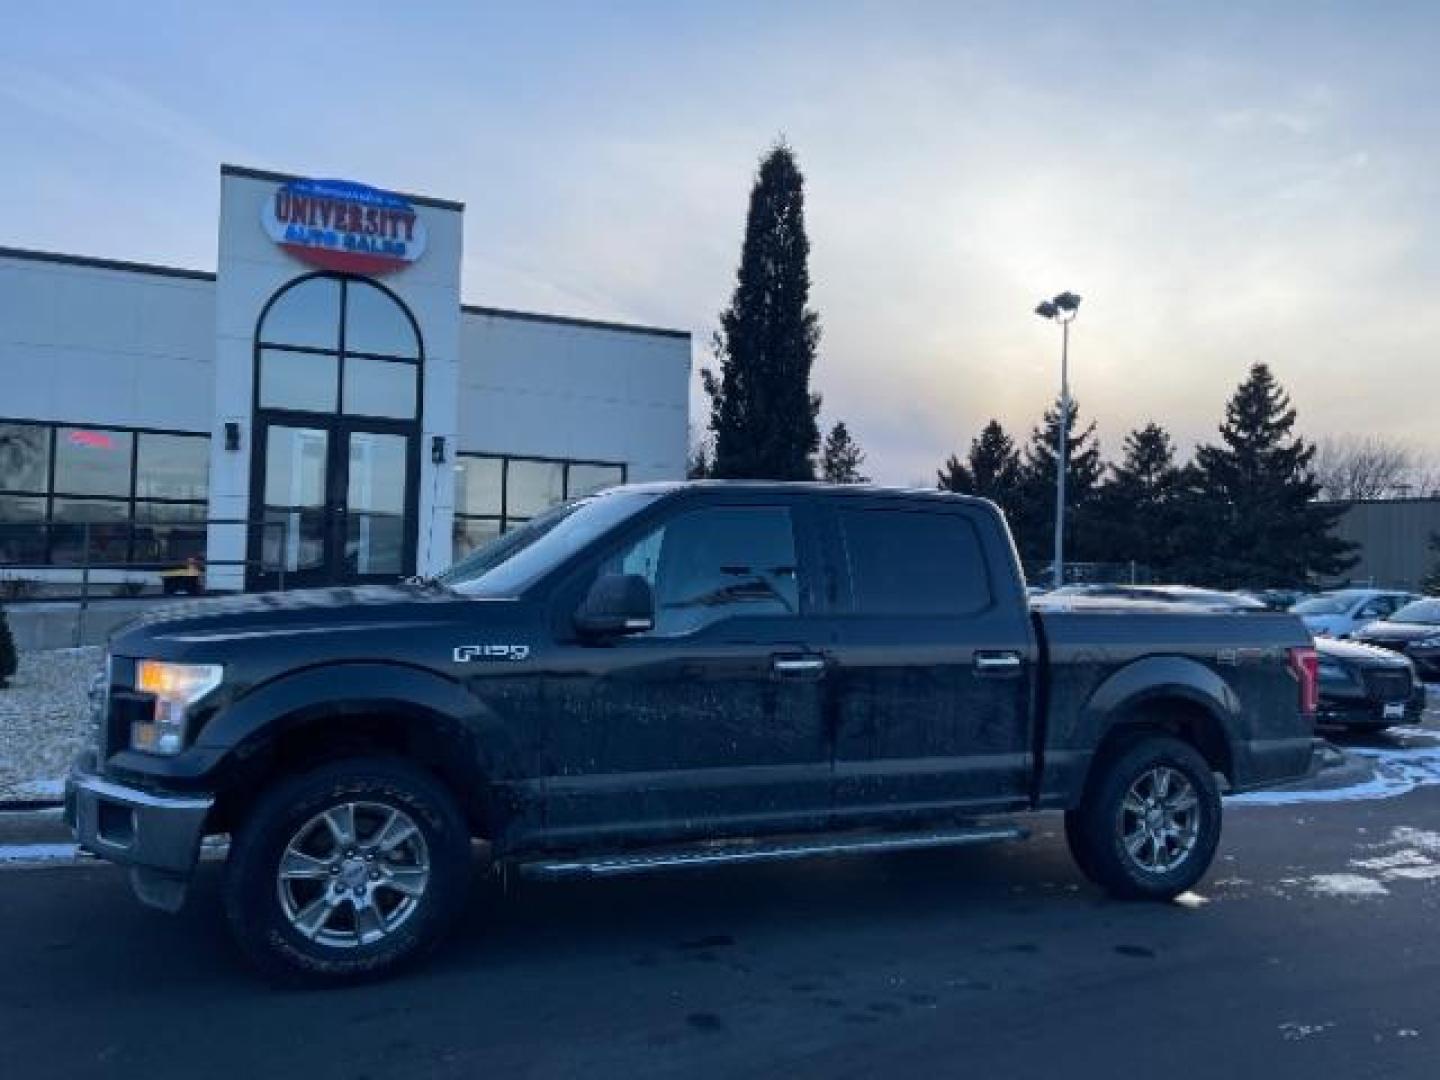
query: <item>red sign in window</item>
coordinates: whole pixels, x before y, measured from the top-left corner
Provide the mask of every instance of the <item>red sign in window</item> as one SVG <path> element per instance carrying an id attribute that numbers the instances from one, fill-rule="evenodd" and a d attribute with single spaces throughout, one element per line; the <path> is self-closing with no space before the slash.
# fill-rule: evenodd
<path id="1" fill-rule="evenodd" d="M 68 437 L 71 444 L 80 447 L 107 450 L 115 450 L 115 442 L 111 436 L 102 432 L 76 429 L 69 432 Z"/>

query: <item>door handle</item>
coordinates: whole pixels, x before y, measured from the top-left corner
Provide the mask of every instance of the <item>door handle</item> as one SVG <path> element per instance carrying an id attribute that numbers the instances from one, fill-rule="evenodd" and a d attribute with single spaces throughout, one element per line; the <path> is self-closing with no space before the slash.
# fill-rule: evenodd
<path id="1" fill-rule="evenodd" d="M 1022 659 L 1018 652 L 992 652 L 990 653 L 976 653 L 974 660 L 974 667 L 977 675 L 987 677 L 1006 677 L 1018 674 L 1022 667 Z"/>
<path id="2" fill-rule="evenodd" d="M 793 679 L 818 679 L 824 675 L 826 668 L 826 662 L 823 656 L 805 655 L 781 655 L 772 657 L 772 669 L 777 677 Z"/>

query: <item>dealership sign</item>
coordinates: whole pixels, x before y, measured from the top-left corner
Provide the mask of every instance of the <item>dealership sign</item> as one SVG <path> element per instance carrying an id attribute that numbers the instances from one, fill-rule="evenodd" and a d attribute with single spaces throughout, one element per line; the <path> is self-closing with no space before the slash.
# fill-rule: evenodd
<path id="1" fill-rule="evenodd" d="M 262 208 L 262 223 L 268 235 L 293 256 L 328 270 L 373 275 L 399 270 L 418 259 L 425 249 L 426 231 L 412 204 L 403 197 L 353 182 L 321 179 L 299 179 L 278 186 Z"/>

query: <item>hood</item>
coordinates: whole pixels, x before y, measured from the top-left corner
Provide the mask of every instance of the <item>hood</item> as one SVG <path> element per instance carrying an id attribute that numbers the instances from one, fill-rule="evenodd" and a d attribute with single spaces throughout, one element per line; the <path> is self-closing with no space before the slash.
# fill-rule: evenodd
<path id="1" fill-rule="evenodd" d="M 1350 641 L 1342 641 L 1326 638 L 1320 638 L 1315 641 L 1316 652 L 1322 658 L 1369 667 L 1409 667 L 1409 661 L 1400 654 Z"/>
<path id="2" fill-rule="evenodd" d="M 253 647 L 263 640 L 270 646 L 299 639 L 342 638 L 351 633 L 397 633 L 456 621 L 462 607 L 473 614 L 477 603 L 498 609 L 511 606 L 509 601 L 474 600 L 435 585 L 396 584 L 342 587 L 250 594 L 161 605 L 116 629 L 110 637 L 110 649 L 118 655 L 139 656 L 165 655 L 179 660 L 185 654 Z"/>

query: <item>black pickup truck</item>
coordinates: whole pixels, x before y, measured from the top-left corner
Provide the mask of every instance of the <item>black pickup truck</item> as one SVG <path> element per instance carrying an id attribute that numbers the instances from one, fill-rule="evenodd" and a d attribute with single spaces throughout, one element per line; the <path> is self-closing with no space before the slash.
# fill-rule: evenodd
<path id="1" fill-rule="evenodd" d="M 1080 869 L 1116 897 L 1173 898 L 1205 873 L 1220 837 L 1222 785 L 1234 791 L 1295 780 L 1311 769 L 1317 668 L 1309 636 L 1295 617 L 1142 611 L 1031 613 L 1007 526 L 993 504 L 937 492 L 774 484 L 705 482 L 622 487 L 556 508 L 480 549 L 437 580 L 195 601 L 158 610 L 114 635 L 97 704 L 98 747 L 79 759 L 67 788 L 67 814 L 82 847 L 130 868 L 136 894 L 154 907 L 179 908 L 205 836 L 230 835 L 222 895 L 241 947 L 271 975 L 325 982 L 383 972 L 435 943 L 467 898 L 473 841 L 486 841 L 494 865 L 532 876 L 601 875 L 830 854 L 943 847 L 1023 837 L 1008 815 L 1060 809 Z"/>

